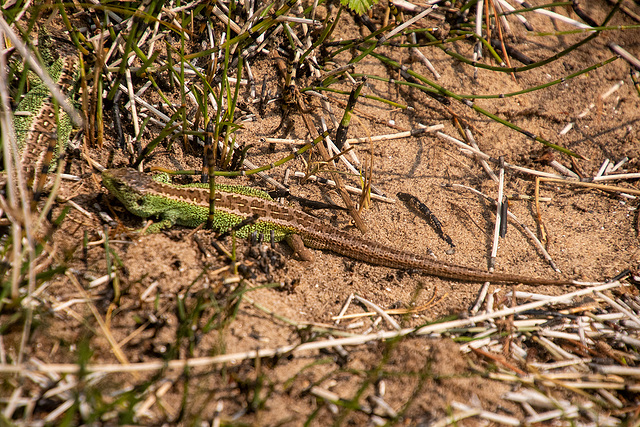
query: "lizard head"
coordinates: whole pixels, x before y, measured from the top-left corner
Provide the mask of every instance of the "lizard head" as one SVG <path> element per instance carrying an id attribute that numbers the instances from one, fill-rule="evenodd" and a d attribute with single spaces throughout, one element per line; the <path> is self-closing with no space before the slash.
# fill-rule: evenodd
<path id="1" fill-rule="evenodd" d="M 150 214 L 144 209 L 145 195 L 149 186 L 153 181 L 152 178 L 131 168 L 121 168 L 117 169 L 105 169 L 102 173 L 102 180 L 104 185 L 128 210 L 136 215 L 147 218 Z"/>

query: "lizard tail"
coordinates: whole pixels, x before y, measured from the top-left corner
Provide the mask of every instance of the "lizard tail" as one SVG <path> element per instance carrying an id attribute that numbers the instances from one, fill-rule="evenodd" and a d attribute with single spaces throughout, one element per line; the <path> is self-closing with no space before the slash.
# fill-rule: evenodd
<path id="1" fill-rule="evenodd" d="M 515 274 L 497 273 L 492 273 L 448 263 L 439 262 L 423 256 L 392 248 L 373 241 L 349 234 L 339 229 L 332 229 L 329 234 L 318 229 L 303 237 L 304 243 L 308 246 L 318 249 L 326 249 L 346 256 L 373 264 L 402 269 L 416 269 L 437 277 L 471 282 L 520 283 L 532 285 L 551 285 L 555 286 L 568 285 L 573 285 L 574 281 L 567 279 L 543 278 L 529 277 Z"/>

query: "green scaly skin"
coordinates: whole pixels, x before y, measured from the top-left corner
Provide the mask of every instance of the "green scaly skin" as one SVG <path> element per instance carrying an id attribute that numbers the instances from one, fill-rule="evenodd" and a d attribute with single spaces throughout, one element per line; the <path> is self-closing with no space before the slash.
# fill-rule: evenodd
<path id="1" fill-rule="evenodd" d="M 142 218 L 159 217 L 160 221 L 153 224 L 146 229 L 146 234 L 152 234 L 176 225 L 194 228 L 206 222 L 209 214 L 208 205 L 199 204 L 185 198 L 181 200 L 168 198 L 162 194 L 143 190 L 151 188 L 149 181 L 163 185 L 163 189 L 205 189 L 208 195 L 209 184 L 201 183 L 183 184 L 173 184 L 169 175 L 164 172 L 153 176 L 130 174 L 133 178 L 139 180 L 145 177 L 143 182 L 137 182 L 139 190 L 126 185 L 114 173 L 121 170 L 105 170 L 102 174 L 103 183 L 108 190 L 121 201 L 126 208 L 133 214 Z M 272 225 L 264 221 L 258 221 L 238 229 L 235 234 L 240 238 L 248 238 L 254 233 L 268 235 L 273 231 L 275 241 L 279 242 L 288 236 L 292 231 L 284 229 L 274 229 Z M 247 218 L 219 209 L 214 216 L 212 228 L 217 231 L 224 232 L 236 226 Z M 261 190 L 243 186 L 239 186 L 216 184 L 216 191 L 235 194 L 273 201 L 269 194 Z"/>
<path id="2" fill-rule="evenodd" d="M 66 149 L 73 127 L 71 120 L 67 113 L 60 107 L 56 110 L 48 87 L 34 73 L 29 72 L 28 81 L 31 88 L 19 103 L 16 111 L 29 114 L 14 115 L 14 126 L 18 148 L 21 154 L 21 161 L 29 181 L 44 184 L 44 174 L 56 166 L 58 158 Z M 71 46 L 64 43 L 55 43 L 51 36 L 45 28 L 41 27 L 38 36 L 38 52 L 43 61 L 43 65 L 53 81 L 58 84 L 68 98 L 73 99 L 75 92 L 75 84 L 79 78 L 78 59 L 75 51 Z"/>

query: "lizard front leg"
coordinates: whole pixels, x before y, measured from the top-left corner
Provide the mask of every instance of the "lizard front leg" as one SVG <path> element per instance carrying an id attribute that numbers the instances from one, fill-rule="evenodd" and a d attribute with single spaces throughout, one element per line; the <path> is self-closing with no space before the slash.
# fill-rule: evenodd
<path id="1" fill-rule="evenodd" d="M 155 222 L 148 226 L 145 231 L 145 234 L 154 234 L 159 232 L 165 229 L 169 229 L 174 226 L 177 222 L 178 216 L 172 211 L 166 211 L 160 215 L 160 222 Z"/>

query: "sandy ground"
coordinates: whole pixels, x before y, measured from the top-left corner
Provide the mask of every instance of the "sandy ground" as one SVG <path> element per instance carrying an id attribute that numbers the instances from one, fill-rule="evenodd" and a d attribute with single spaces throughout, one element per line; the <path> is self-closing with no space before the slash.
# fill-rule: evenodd
<path id="1" fill-rule="evenodd" d="M 121 295 L 116 305 L 112 283 L 86 289 L 129 363 L 228 354 L 326 339 L 304 325 L 331 325 L 350 294 L 356 294 L 384 308 L 408 308 L 430 304 L 421 312 L 395 317 L 402 327 L 414 327 L 448 316 L 467 315 L 483 286 L 363 263 L 325 251 L 314 251 L 315 262 L 301 261 L 285 243 L 261 252 L 244 241 L 237 241 L 237 267 L 245 281 L 238 285 L 229 262 L 210 245 L 214 234 L 177 227 L 161 234 L 139 237 L 135 232 L 144 222 L 130 214 L 101 187 L 98 174 L 76 156 L 68 169 L 84 178 L 80 183 L 64 183 L 62 193 L 93 213 L 89 219 L 73 209 L 53 237 L 58 256 L 83 286 L 107 273 L 104 244 L 95 244 L 82 251 L 82 238 L 85 231 L 90 242 L 99 242 L 106 226 Z M 172 371 L 160 375 L 172 385 L 151 409 L 147 422 L 175 420 L 185 386 L 188 390 L 182 421 L 214 418 L 217 402 L 223 402 L 222 419 L 257 425 L 300 425 L 311 418 L 314 425 L 341 424 L 362 425 L 372 420 L 364 411 L 339 409 L 314 396 L 313 387 L 329 390 L 352 404 L 365 405 L 384 383 L 386 403 L 402 414 L 405 425 L 426 425 L 448 414 L 452 400 L 524 417 L 523 408 L 500 397 L 519 386 L 486 378 L 477 368 L 486 362 L 474 355 L 462 355 L 458 343 L 444 337 L 415 337 L 398 341 L 370 343 L 346 348 L 346 356 L 332 349 L 256 361 L 239 361 L 184 372 Z M 431 250 L 438 260 L 485 270 L 490 256 L 495 215 L 493 206 L 461 185 L 495 198 L 499 189 L 474 158 L 432 133 L 356 146 L 354 151 L 363 163 L 373 165 L 372 183 L 396 203 L 375 202 L 361 214 L 369 230 L 366 238 L 422 255 Z M 594 177 L 605 160 L 630 159 L 615 173 L 638 172 L 640 99 L 629 77 L 629 64 L 621 59 L 560 84 L 514 97 L 476 100 L 477 106 L 584 157 L 572 167 L 585 177 Z M 541 184 L 541 217 L 547 237 L 542 243 L 561 272 L 556 274 L 520 227 L 512 221 L 498 248 L 496 271 L 539 277 L 567 277 L 585 281 L 602 281 L 638 264 L 637 199 L 618 193 L 553 182 Z M 442 132 L 461 139 L 452 114 L 471 129 L 481 151 L 514 165 L 555 174 L 550 159 L 572 168 L 569 156 L 559 154 L 453 100 L 447 107 L 416 89 L 369 79 L 362 93 L 393 100 L 412 109 L 397 109 L 361 97 L 349 131 L 349 137 L 365 137 L 442 124 Z M 639 30 L 609 31 L 553 63 L 513 75 L 463 65 L 436 47 L 420 48 L 442 76 L 436 83 L 457 94 L 494 94 L 514 92 L 560 79 L 613 56 L 606 43 L 614 42 L 640 57 Z M 79 343 L 86 340 L 93 351 L 91 363 L 119 363 L 86 305 L 78 303 L 58 312 L 38 312 L 29 354 L 48 363 L 76 363 Z M 257 115 L 234 134 L 239 142 L 252 145 L 247 154 L 255 164 L 267 164 L 289 154 L 289 145 L 261 143 L 264 136 L 303 139 L 309 137 L 300 114 L 292 113 L 293 126 L 286 135 L 278 128 L 283 112 L 280 102 L 270 103 L 262 114 L 244 86 L 240 107 Z M 509 208 L 522 224 L 541 236 L 534 201 L 535 180 L 529 175 L 506 170 L 504 194 L 529 198 L 509 200 Z M 542 37 L 529 34 L 510 17 L 511 28 L 517 37 L 509 43 L 535 61 L 551 57 L 586 36 L 581 34 Z M 191 169 L 199 167 L 199 148 L 176 139 L 169 149 L 158 146 L 143 166 Z M 433 229 L 395 196 L 399 192 L 409 192 L 428 205 L 456 246 L 454 253 Z M 88 155 L 105 166 L 112 151 L 111 167 L 128 165 L 130 159 L 114 146 L 112 114 L 107 112 L 104 148 L 88 147 Z M 341 204 L 340 196 L 328 186 L 290 178 L 291 195 Z M 281 83 L 272 58 L 260 55 L 251 63 L 258 89 L 264 79 L 271 93 L 281 94 Z M 61 302 L 82 296 L 66 276 L 60 276 L 46 288 L 46 300 Z M 405 49 L 382 47 L 377 50 L 432 80 L 434 76 Z M 350 333 L 390 330 L 392 326 L 369 317 L 340 322 L 339 328 Z M 313 152 L 268 173 L 281 182 L 286 168 L 302 172 L 317 165 L 321 157 Z M 355 71 L 400 80 L 398 72 L 369 57 L 356 65 Z M 312 213 L 335 227 L 359 234 L 343 211 L 323 210 Z M 100 387 L 107 391 L 139 384 L 153 374 L 109 376 Z M 536 31 L 569 30 L 567 25 L 531 13 L 527 15 Z M 343 15 L 336 39 L 363 36 L 351 17 Z M 583 7 L 600 23 L 611 6 L 598 0 Z M 572 287 L 536 287 L 519 285 L 516 289 L 556 295 L 572 291 Z M 513 286 L 493 286 L 495 307 L 510 304 L 504 294 Z M 259 178 L 219 180 L 273 190 Z M 465 40 L 451 45 L 456 53 L 471 58 L 473 45 Z M 326 115 L 317 99 L 307 98 L 315 121 Z M 4 338 L 9 353 L 17 344 L 21 331 L 15 329 Z M 332 60 L 341 66 L 358 53 L 347 50 Z M 98 210 L 110 213 L 122 226 L 102 222 Z M 150 126 L 144 133 L 142 145 L 156 137 L 158 129 Z M 297 87 L 315 84 L 309 76 L 300 73 Z M 637 181 L 617 180 L 610 183 L 637 189 Z M 613 25 L 636 23 L 622 15 L 615 16 Z M 600 97 L 621 80 L 624 84 L 603 101 Z M 237 286 L 246 287 L 245 299 L 237 304 Z M 360 186 L 359 178 L 343 174 L 349 185 Z M 343 104 L 331 102 L 339 121 Z M 365 311 L 361 305 L 351 305 L 348 314 Z M 566 7 L 555 11 L 578 19 Z M 559 132 L 571 122 L 574 126 L 562 136 Z M 177 300 L 182 300 L 187 308 L 182 314 Z M 327 94 L 344 102 L 347 96 Z M 202 305 L 202 312 L 194 313 L 197 302 Z M 231 249 L 230 237 L 221 243 Z"/>

